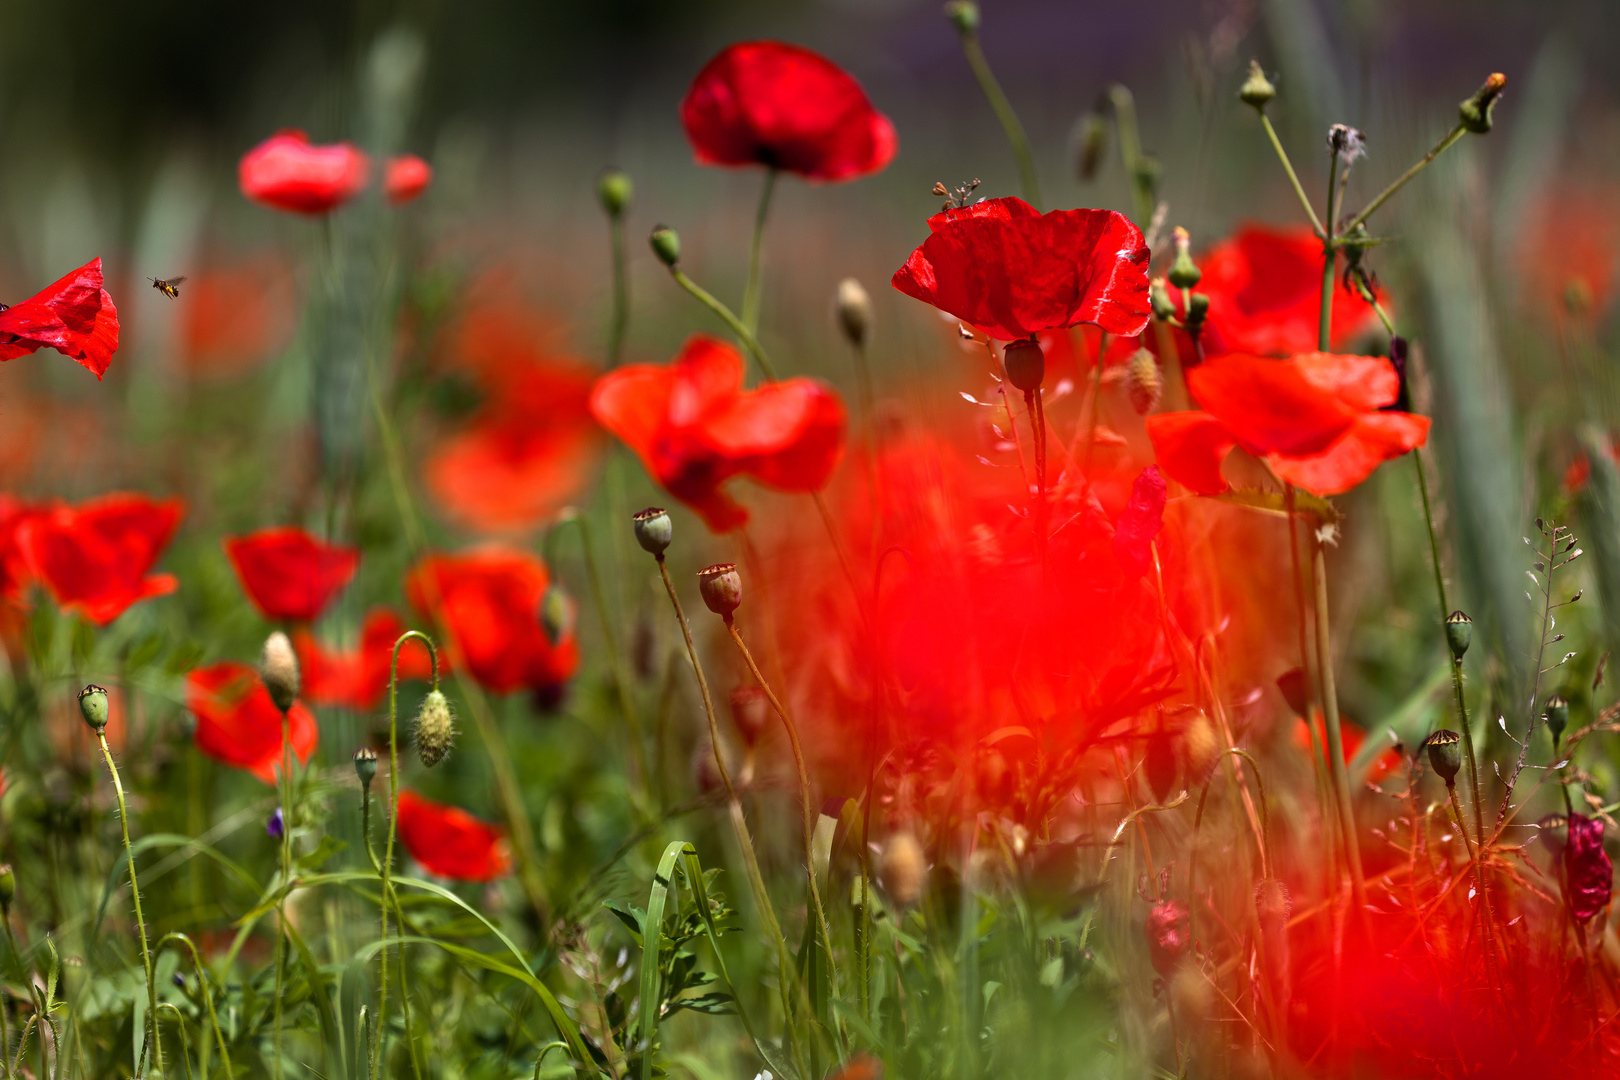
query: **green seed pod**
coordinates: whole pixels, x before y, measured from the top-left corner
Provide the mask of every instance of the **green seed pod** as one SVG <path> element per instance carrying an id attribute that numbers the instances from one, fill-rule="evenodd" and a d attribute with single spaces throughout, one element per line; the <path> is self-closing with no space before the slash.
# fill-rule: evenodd
<path id="1" fill-rule="evenodd" d="M 1161 320 L 1170 320 L 1176 316 L 1176 308 L 1169 296 L 1164 278 L 1153 278 L 1150 283 L 1150 303 L 1154 316 Z"/>
<path id="2" fill-rule="evenodd" d="M 1162 394 L 1163 380 L 1153 353 L 1144 348 L 1133 353 L 1128 362 L 1125 379 L 1126 389 L 1133 407 L 1140 415 L 1146 415 L 1156 407 Z"/>
<path id="3" fill-rule="evenodd" d="M 1011 342 L 1005 348 L 1003 362 L 1008 381 L 1016 388 L 1026 393 L 1032 393 L 1040 388 L 1044 379 L 1045 368 L 1044 353 L 1038 341 L 1032 338 Z"/>
<path id="4" fill-rule="evenodd" d="M 1447 619 L 1445 628 L 1448 644 L 1455 660 L 1461 661 L 1471 644 L 1472 630 L 1472 619 L 1461 610 L 1454 610 Z"/>
<path id="5" fill-rule="evenodd" d="M 548 641 L 553 648 L 557 648 L 572 632 L 574 620 L 574 607 L 566 593 L 556 582 L 551 582 L 543 595 L 539 607 L 539 621 Z"/>
<path id="6" fill-rule="evenodd" d="M 1240 89 L 1239 95 L 1240 100 L 1262 112 L 1267 104 L 1275 97 L 1276 91 L 1274 85 L 1269 81 L 1257 60 L 1251 60 L 1248 76 Z"/>
<path id="7" fill-rule="evenodd" d="M 1439 729 L 1429 736 L 1426 745 L 1431 766 L 1449 787 L 1453 787 L 1462 763 L 1461 735 L 1457 732 L 1447 729 Z"/>
<path id="8" fill-rule="evenodd" d="M 946 16 L 959 34 L 966 36 L 977 33 L 980 23 L 980 14 L 977 4 L 967 0 L 953 0 L 945 6 Z"/>
<path id="9" fill-rule="evenodd" d="M 633 184 L 626 174 L 616 169 L 609 169 L 599 176 L 597 182 L 597 195 L 602 208 L 611 218 L 621 217 L 627 209 L 633 193 Z"/>
<path id="10" fill-rule="evenodd" d="M 16 880 L 13 868 L 9 863 L 0 864 L 0 912 L 8 913 L 16 893 Z"/>
<path id="11" fill-rule="evenodd" d="M 419 757 L 426 768 L 432 768 L 445 758 L 451 749 L 455 733 L 454 720 L 448 701 L 439 690 L 431 690 L 424 698 L 414 722 L 414 737 Z"/>
<path id="12" fill-rule="evenodd" d="M 1459 105 L 1459 121 L 1470 133 L 1487 134 L 1492 128 L 1494 108 L 1505 87 L 1506 79 L 1502 73 L 1492 73 L 1477 92 Z"/>
<path id="13" fill-rule="evenodd" d="M 376 753 L 372 748 L 364 746 L 355 751 L 353 760 L 355 771 L 364 789 L 368 790 L 376 774 L 378 757 Z"/>
<path id="14" fill-rule="evenodd" d="M 666 266 L 672 268 L 678 263 L 680 256 L 680 240 L 675 230 L 667 226 L 659 225 L 653 229 L 649 237 L 649 242 L 657 258 Z"/>
<path id="15" fill-rule="evenodd" d="M 1562 694 L 1554 693 L 1546 700 L 1545 720 L 1552 737 L 1554 749 L 1558 747 L 1569 720 L 1569 703 Z"/>
<path id="16" fill-rule="evenodd" d="M 1190 256 L 1190 238 L 1186 229 L 1178 226 L 1173 230 L 1173 239 L 1176 251 L 1175 259 L 1167 275 L 1169 283 L 1177 288 L 1190 289 L 1197 285 L 1201 278 L 1201 272 Z"/>
<path id="17" fill-rule="evenodd" d="M 672 541 L 672 522 L 668 514 L 663 508 L 649 507 L 633 515 L 633 527 L 637 541 L 646 551 L 655 556 L 661 557 Z"/>
<path id="18" fill-rule="evenodd" d="M 300 675 L 297 657 L 287 635 L 280 631 L 275 631 L 266 640 L 261 654 L 260 671 L 261 678 L 276 708 L 284 713 L 288 712 L 297 698 L 300 684 Z"/>
<path id="19" fill-rule="evenodd" d="M 740 606 L 742 590 L 740 577 L 734 563 L 721 563 L 706 567 L 698 572 L 701 596 L 711 612 L 728 618 Z"/>
<path id="20" fill-rule="evenodd" d="M 873 317 L 870 297 L 859 281 L 852 277 L 843 279 L 838 286 L 836 304 L 837 317 L 841 329 L 848 342 L 857 347 L 863 347 L 869 335 Z"/>
<path id="21" fill-rule="evenodd" d="M 109 716 L 109 703 L 108 690 L 95 684 L 88 684 L 79 694 L 79 706 L 85 722 L 94 730 L 99 732 L 105 729 Z"/>

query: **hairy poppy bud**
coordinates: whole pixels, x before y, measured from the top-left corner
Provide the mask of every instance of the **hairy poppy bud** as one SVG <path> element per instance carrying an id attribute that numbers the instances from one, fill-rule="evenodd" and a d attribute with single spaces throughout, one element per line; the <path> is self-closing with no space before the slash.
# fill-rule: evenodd
<path id="1" fill-rule="evenodd" d="M 1199 712 L 1185 728 L 1182 739 L 1182 749 L 1189 783 L 1201 783 L 1209 777 L 1220 754 L 1220 745 L 1217 730 L 1205 714 Z"/>
<path id="2" fill-rule="evenodd" d="M 619 218 L 627 209 L 633 193 L 633 184 L 626 174 L 616 169 L 609 169 L 599 176 L 597 182 L 597 195 L 602 208 L 610 217 Z"/>
<path id="3" fill-rule="evenodd" d="M 1276 684 L 1290 708 L 1299 717 L 1308 719 L 1309 697 L 1310 692 L 1304 669 L 1296 667 L 1286 671 L 1277 677 Z"/>
<path id="4" fill-rule="evenodd" d="M 1552 736 L 1554 748 L 1558 747 L 1562 734 L 1567 727 L 1569 716 L 1569 703 L 1563 695 L 1555 693 L 1547 699 L 1545 711 L 1545 718 L 1547 726 Z"/>
<path id="5" fill-rule="evenodd" d="M 1257 921 L 1260 929 L 1263 960 L 1274 1006 L 1286 1007 L 1291 998 L 1288 923 L 1292 908 L 1291 895 L 1285 883 L 1275 878 L 1268 878 L 1259 883 L 1254 893 Z"/>
<path id="6" fill-rule="evenodd" d="M 8 913 L 16 893 L 16 880 L 14 871 L 10 863 L 0 864 L 0 910 Z"/>
<path id="7" fill-rule="evenodd" d="M 1459 105 L 1459 121 L 1470 133 L 1481 134 L 1488 133 L 1492 127 L 1494 108 L 1503 91 L 1506 81 L 1505 75 L 1501 73 L 1492 73 L 1477 92 Z"/>
<path id="8" fill-rule="evenodd" d="M 766 694 L 758 687 L 744 686 L 731 691 L 729 701 L 733 722 L 745 745 L 753 747 L 762 735 L 769 722 L 770 708 Z"/>
<path id="9" fill-rule="evenodd" d="M 377 754 L 371 747 L 363 746 L 355 752 L 353 760 L 355 771 L 364 789 L 368 790 L 377 772 Z"/>
<path id="10" fill-rule="evenodd" d="M 678 263 L 680 256 L 680 240 L 675 230 L 667 226 L 659 225 L 653 229 L 649 237 L 650 246 L 657 257 L 665 266 L 673 268 Z"/>
<path id="11" fill-rule="evenodd" d="M 1190 289 L 1197 285 L 1201 278 L 1201 272 L 1190 256 L 1190 236 L 1185 228 L 1178 226 L 1173 231 L 1173 239 L 1176 252 L 1174 261 L 1167 275 L 1169 283 L 1177 288 Z"/>
<path id="12" fill-rule="evenodd" d="M 1432 733 L 1426 741 L 1428 756 L 1432 767 L 1449 787 L 1453 787 L 1462 763 L 1461 735 L 1457 732 L 1447 729 L 1440 729 Z"/>
<path id="13" fill-rule="evenodd" d="M 1175 754 L 1174 737 L 1168 732 L 1161 729 L 1152 733 L 1148 738 L 1144 760 L 1144 770 L 1150 788 L 1158 802 L 1164 803 L 1173 791 L 1177 775 L 1177 762 Z"/>
<path id="14" fill-rule="evenodd" d="M 1145 927 L 1152 965 L 1161 978 L 1169 978 L 1190 946 L 1189 917 L 1187 909 L 1177 901 L 1163 901 L 1150 910 Z"/>
<path id="15" fill-rule="evenodd" d="M 852 277 L 841 280 L 837 289 L 836 310 L 840 327 L 847 340 L 856 347 L 864 346 L 870 331 L 873 316 L 870 299 L 866 291 L 859 281 Z"/>
<path id="16" fill-rule="evenodd" d="M 1126 389 L 1133 408 L 1140 415 L 1146 415 L 1156 407 L 1162 395 L 1163 381 L 1154 354 L 1145 348 L 1137 350 L 1129 359 L 1125 379 Z"/>
<path id="17" fill-rule="evenodd" d="M 711 612 L 728 618 L 740 606 L 742 589 L 740 577 L 733 563 L 721 563 L 706 567 L 698 572 L 701 596 Z"/>
<path id="18" fill-rule="evenodd" d="M 1471 644 L 1472 630 L 1472 619 L 1461 610 L 1454 610 L 1447 619 L 1445 628 L 1448 644 L 1455 660 L 1461 661 Z"/>
<path id="19" fill-rule="evenodd" d="M 1240 89 L 1239 96 L 1241 101 L 1263 112 L 1266 105 L 1275 97 L 1276 91 L 1274 85 L 1269 81 L 1257 60 L 1251 60 L 1248 76 Z"/>
<path id="20" fill-rule="evenodd" d="M 945 6 L 945 14 L 959 34 L 966 36 L 977 33 L 980 23 L 980 14 L 977 4 L 967 0 L 953 0 Z"/>
<path id="21" fill-rule="evenodd" d="M 902 908 L 910 907 L 920 899 L 926 882 L 927 874 L 926 857 L 921 845 L 910 832 L 900 832 L 893 835 L 885 846 L 879 865 L 879 879 L 892 902 Z"/>
<path id="22" fill-rule="evenodd" d="M 1038 341 L 1031 339 L 1022 339 L 1008 344 L 1004 350 L 1003 363 L 1008 381 L 1016 388 L 1026 393 L 1031 393 L 1040 388 L 1044 379 L 1045 369 L 1044 353 Z"/>
<path id="23" fill-rule="evenodd" d="M 287 635 L 280 631 L 274 631 L 266 640 L 262 650 L 260 664 L 260 676 L 276 708 L 284 713 L 289 711 L 297 697 L 300 684 L 300 675 L 297 656 Z"/>
<path id="24" fill-rule="evenodd" d="M 1169 320 L 1175 317 L 1176 309 L 1169 296 L 1164 278 L 1153 278 L 1150 283 L 1150 303 L 1154 316 L 1161 320 Z"/>
<path id="25" fill-rule="evenodd" d="M 539 607 L 539 621 L 548 641 L 553 648 L 557 648 L 572 631 L 574 619 L 573 606 L 565 591 L 553 581 L 544 592 Z"/>
<path id="26" fill-rule="evenodd" d="M 1095 109 L 1082 116 L 1076 127 L 1074 136 L 1076 169 L 1079 179 L 1084 182 L 1095 178 L 1107 148 L 1108 125 L 1106 117 Z"/>
<path id="27" fill-rule="evenodd" d="M 668 514 L 663 508 L 649 507 L 633 515 L 633 528 L 637 541 L 644 550 L 660 558 L 672 541 L 672 522 Z"/>
<path id="28" fill-rule="evenodd" d="M 425 767 L 432 768 L 445 758 L 451 748 L 455 732 L 453 715 L 448 702 L 443 693 L 437 690 L 432 690 L 424 697 L 414 722 L 414 737 L 419 757 Z"/>
<path id="29" fill-rule="evenodd" d="M 81 691 L 78 699 L 81 713 L 86 723 L 97 732 L 104 730 L 108 722 L 109 714 L 109 703 L 108 690 L 95 684 L 88 684 Z"/>

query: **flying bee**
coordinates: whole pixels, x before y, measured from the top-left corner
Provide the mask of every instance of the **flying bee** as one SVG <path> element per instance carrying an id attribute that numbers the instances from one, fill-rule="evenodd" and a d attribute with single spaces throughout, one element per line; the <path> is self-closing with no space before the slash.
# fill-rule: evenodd
<path id="1" fill-rule="evenodd" d="M 186 276 L 180 276 L 169 279 L 148 278 L 154 288 L 172 299 L 178 297 L 179 291 L 178 286 L 186 280 Z"/>

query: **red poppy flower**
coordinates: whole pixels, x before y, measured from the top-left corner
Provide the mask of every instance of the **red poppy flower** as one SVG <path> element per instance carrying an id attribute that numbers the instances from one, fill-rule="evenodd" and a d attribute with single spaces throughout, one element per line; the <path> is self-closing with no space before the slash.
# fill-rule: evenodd
<path id="1" fill-rule="evenodd" d="M 428 163 L 416 155 L 409 154 L 391 158 L 386 164 L 384 184 L 384 196 L 390 204 L 399 205 L 413 201 L 423 193 L 431 183 L 433 171 Z"/>
<path id="2" fill-rule="evenodd" d="M 253 667 L 242 663 L 227 661 L 191 671 L 186 678 L 186 706 L 197 721 L 194 739 L 198 749 L 207 756 L 229 766 L 245 770 L 266 784 L 276 784 L 283 754 L 282 717 Z M 319 736 L 315 718 L 304 704 L 296 701 L 287 716 L 292 750 L 301 764 L 307 764 L 317 747 Z"/>
<path id="3" fill-rule="evenodd" d="M 223 547 L 248 598 L 264 617 L 271 620 L 315 621 L 331 600 L 352 580 L 361 558 L 358 549 L 326 543 L 295 526 L 263 529 L 245 536 L 224 538 Z"/>
<path id="4" fill-rule="evenodd" d="M 61 608 L 79 613 L 99 625 L 106 625 L 136 602 L 174 592 L 179 583 L 172 574 L 148 574 L 161 555 L 185 510 L 179 499 L 158 501 L 139 494 L 104 495 L 73 506 L 58 503 L 28 516 L 18 527 L 17 542 L 31 575 L 47 587 Z"/>
<path id="5" fill-rule="evenodd" d="M 1347 491 L 1365 480 L 1383 461 L 1402 455 L 1425 442 L 1430 422 L 1427 417 L 1382 408 L 1397 399 L 1400 382 L 1392 364 L 1385 358 L 1308 353 L 1283 361 L 1242 354 L 1227 354 L 1209 360 L 1187 372 L 1188 387 L 1206 410 L 1148 416 L 1146 424 L 1162 468 L 1175 479 L 1199 494 L 1219 494 L 1230 487 L 1221 474 L 1221 463 L 1235 445 L 1265 460 L 1278 477 L 1312 493 L 1331 495 Z"/>
<path id="6" fill-rule="evenodd" d="M 1374 757 L 1367 778 L 1376 783 L 1397 773 L 1406 761 L 1403 754 L 1391 745 Z M 1346 718 L 1341 718 L 1341 744 L 1344 760 L 1347 766 L 1360 750 L 1367 737 L 1365 729 L 1358 724 Z M 1311 734 L 1301 717 L 1294 729 L 1293 739 L 1296 747 L 1307 753 L 1313 750 Z M 1327 743 L 1325 721 L 1320 711 L 1315 710 L 1316 745 L 1325 747 Z"/>
<path id="7" fill-rule="evenodd" d="M 48 347 L 74 359 L 102 379 L 118 346 L 120 325 L 116 308 L 104 287 L 101 261 L 98 257 L 31 297 L 7 308 L 0 305 L 0 363 Z"/>
<path id="8" fill-rule="evenodd" d="M 1568 835 L 1563 855 L 1568 882 L 1570 911 L 1582 923 L 1589 921 L 1607 907 L 1612 895 L 1613 865 L 1603 846 L 1604 822 L 1572 812 L 1568 819 Z"/>
<path id="9" fill-rule="evenodd" d="M 486 882 L 510 872 L 512 861 L 503 830 L 481 821 L 459 808 L 431 801 L 409 790 L 402 790 L 398 796 L 397 822 L 398 834 L 407 852 L 428 871 L 436 876 L 463 881 Z"/>
<path id="10" fill-rule="evenodd" d="M 697 75 L 681 104 L 681 121 L 700 164 L 730 166 L 758 164 L 789 171 L 810 180 L 841 181 L 879 171 L 891 161 L 898 147 L 895 131 L 889 119 L 874 109 L 856 80 L 829 60 L 803 47 L 772 41 L 734 43 L 711 60 Z"/>
<path id="11" fill-rule="evenodd" d="M 406 590 L 412 604 L 424 614 L 434 616 L 445 633 L 452 666 L 467 673 L 492 692 L 505 693 L 522 688 L 542 689 L 560 684 L 572 675 L 578 664 L 578 645 L 571 635 L 553 648 L 539 622 L 539 605 L 551 578 L 543 561 L 528 552 L 499 546 L 487 546 L 456 555 L 431 555 L 419 562 L 407 575 Z"/>
<path id="12" fill-rule="evenodd" d="M 1112 334 L 1128 336 L 1141 333 L 1150 318 L 1148 269 L 1149 253 L 1139 229 L 1122 215 L 1110 210 L 1080 209 L 1040 213 L 1017 197 L 1004 197 L 946 211 L 929 218 L 931 234 L 894 275 L 891 283 L 900 291 L 945 311 L 999 339 L 1010 340 L 1090 322 Z"/>
<path id="13" fill-rule="evenodd" d="M 279 132 L 247 152 L 239 161 L 239 187 L 248 198 L 274 209 L 307 214 L 326 213 L 345 203 L 365 187 L 369 176 L 369 160 L 363 152 L 347 142 L 321 146 L 311 145 L 304 132 L 290 130 Z"/>
<path id="14" fill-rule="evenodd" d="M 728 532 L 748 521 L 747 511 L 720 488 L 728 479 L 741 473 L 780 491 L 807 492 L 823 488 L 843 453 L 846 419 L 844 405 L 835 391 L 814 379 L 796 378 L 744 391 L 744 360 L 734 347 L 711 337 L 694 335 L 671 365 L 628 365 L 600 377 L 590 395 L 590 410 L 599 422 L 635 451 L 653 477 L 677 498 L 697 511 L 714 532 Z"/>
<path id="15" fill-rule="evenodd" d="M 1323 258 L 1322 243 L 1308 227 L 1276 230 L 1251 225 L 1204 253 L 1199 262 L 1202 275 L 1197 290 L 1210 297 L 1210 307 L 1201 339 L 1208 355 L 1233 352 L 1288 356 L 1318 348 Z M 1340 288 L 1334 298 L 1330 338 L 1335 348 L 1345 346 L 1377 322 L 1375 309 L 1353 290 Z"/>
<path id="16" fill-rule="evenodd" d="M 368 614 L 362 627 L 359 647 L 350 653 L 328 650 L 305 628 L 296 629 L 292 639 L 299 661 L 301 677 L 301 695 L 311 703 L 367 711 L 376 707 L 386 696 L 394 645 L 409 626 L 392 609 L 378 607 Z M 401 680 L 428 680 L 432 675 L 427 647 L 413 639 L 400 649 L 398 672 Z"/>

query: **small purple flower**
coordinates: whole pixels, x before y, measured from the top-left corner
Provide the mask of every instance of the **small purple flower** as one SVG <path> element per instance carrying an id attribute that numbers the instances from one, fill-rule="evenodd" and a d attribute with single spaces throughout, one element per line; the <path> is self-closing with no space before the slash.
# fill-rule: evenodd
<path id="1" fill-rule="evenodd" d="M 268 836 L 276 840 L 283 839 L 285 827 L 282 809 L 278 806 L 273 813 L 267 820 L 265 828 Z"/>
<path id="2" fill-rule="evenodd" d="M 1584 923 L 1600 913 L 1608 904 L 1611 898 L 1613 870 L 1611 861 L 1603 846 L 1604 822 L 1573 813 L 1568 818 L 1568 836 L 1564 856 L 1568 887 L 1568 901 L 1575 919 Z"/>

